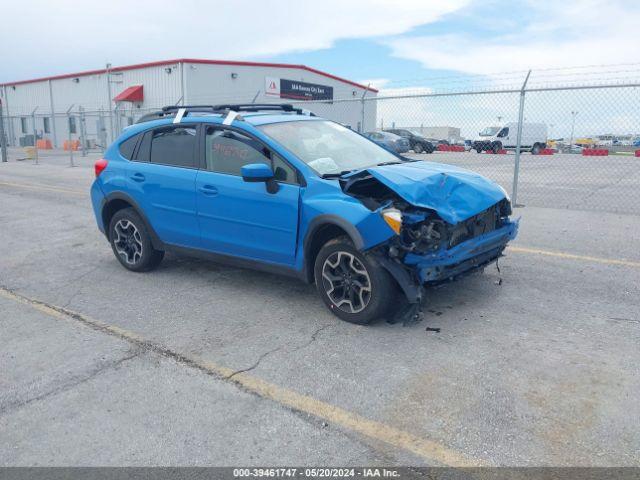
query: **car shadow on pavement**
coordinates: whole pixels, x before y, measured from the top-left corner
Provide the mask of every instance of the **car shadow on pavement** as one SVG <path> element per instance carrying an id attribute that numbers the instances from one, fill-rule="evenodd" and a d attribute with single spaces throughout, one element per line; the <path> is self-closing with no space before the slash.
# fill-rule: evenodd
<path id="1" fill-rule="evenodd" d="M 248 299 L 271 297 L 275 300 L 286 299 L 281 308 L 286 310 L 293 306 L 294 311 L 305 311 L 305 317 L 315 319 L 319 316 L 326 316 L 326 320 L 340 321 L 327 310 L 318 295 L 315 285 L 306 283 L 294 278 L 250 269 L 246 269 L 201 259 L 167 254 L 158 271 L 174 276 L 197 278 L 199 282 L 204 282 L 208 288 L 213 288 L 225 291 L 240 291 Z M 471 305 L 474 310 L 482 309 L 487 303 L 495 302 L 500 292 L 502 282 L 495 269 L 487 268 L 487 272 L 476 272 L 452 282 L 426 289 L 422 306 L 423 318 L 421 322 L 404 324 L 401 322 L 392 324 L 390 319 L 380 319 L 373 322 L 369 327 L 384 328 L 395 328 L 402 326 L 412 329 L 428 327 L 432 324 L 445 325 L 450 321 L 466 315 Z M 279 308 L 276 301 L 270 303 L 270 308 Z"/>

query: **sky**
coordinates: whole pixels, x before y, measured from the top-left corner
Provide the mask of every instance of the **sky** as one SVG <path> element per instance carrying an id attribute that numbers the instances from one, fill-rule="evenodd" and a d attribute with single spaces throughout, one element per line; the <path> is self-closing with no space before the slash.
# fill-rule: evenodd
<path id="1" fill-rule="evenodd" d="M 368 82 L 379 88 L 397 88 L 455 86 L 451 79 L 480 81 L 500 72 L 500 81 L 521 82 L 522 70 L 636 62 L 640 35 L 640 2 L 633 0 L 518 1 L 424 0 L 327 0 L 312 2 L 284 0 L 180 1 L 141 0 L 79 1 L 22 0 L 4 5 L 2 26 L 0 30 L 0 82 L 4 82 L 104 67 L 107 62 L 120 65 L 181 57 L 286 62 L 304 64 L 354 80 Z"/>
<path id="2" fill-rule="evenodd" d="M 0 83 L 101 68 L 108 62 L 116 66 L 177 58 L 227 59 L 303 64 L 381 89 L 379 96 L 520 86 L 528 69 L 534 69 L 529 85 L 578 84 L 607 81 L 640 80 L 640 27 L 640 0 L 447 0 L 328 0 L 316 1 L 286 0 L 234 1 L 88 0 L 24 0 L 5 3 L 0 28 Z M 410 106 L 417 111 L 400 116 L 397 101 L 387 115 L 381 102 L 379 118 L 404 123 L 441 112 L 438 122 L 461 123 L 463 119 L 442 117 L 452 107 L 478 110 L 477 121 L 465 129 L 471 132 L 488 121 L 487 116 L 514 119 L 513 99 L 504 102 L 505 108 L 485 97 L 439 105 Z M 561 98 L 541 100 L 538 107 L 530 106 L 531 115 L 540 118 L 551 103 L 563 106 L 556 115 L 559 133 L 567 135 L 570 111 L 580 108 L 583 112 L 576 120 L 587 122 L 587 108 L 596 123 L 603 108 L 611 108 L 604 95 L 577 106 L 568 94 Z M 635 127 L 637 109 L 622 108 L 609 112 L 613 130 L 627 131 Z M 637 104 L 634 96 L 628 102 Z"/>

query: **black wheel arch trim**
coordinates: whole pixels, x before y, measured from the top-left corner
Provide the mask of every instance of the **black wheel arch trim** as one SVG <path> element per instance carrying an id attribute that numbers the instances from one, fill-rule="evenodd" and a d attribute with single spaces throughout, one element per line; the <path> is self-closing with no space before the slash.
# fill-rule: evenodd
<path id="1" fill-rule="evenodd" d="M 120 191 L 112 192 L 105 196 L 102 201 L 101 210 L 101 214 L 104 221 L 104 209 L 109 203 L 115 200 L 121 200 L 130 204 L 143 221 L 145 225 L 145 227 L 151 238 L 151 242 L 153 247 L 158 250 L 164 250 L 166 245 L 162 242 L 138 203 L 129 195 Z M 104 225 L 104 233 L 109 241 L 109 225 Z"/>
<path id="2" fill-rule="evenodd" d="M 334 225 L 344 230 L 349 236 L 358 250 L 362 250 L 364 246 L 364 241 L 360 233 L 355 226 L 344 218 L 334 214 L 321 214 L 312 219 L 308 226 L 304 239 L 303 246 L 305 253 L 310 241 L 317 230 L 322 227 L 328 225 Z"/>
<path id="3" fill-rule="evenodd" d="M 314 235 L 321 228 L 330 225 L 338 227 L 345 231 L 352 241 L 357 250 L 362 251 L 364 247 L 364 241 L 361 234 L 354 225 L 342 217 L 334 214 L 321 214 L 313 218 L 309 224 L 303 242 L 303 265 L 302 276 L 307 283 L 313 283 L 313 265 L 310 261 L 309 254 L 310 245 Z"/>

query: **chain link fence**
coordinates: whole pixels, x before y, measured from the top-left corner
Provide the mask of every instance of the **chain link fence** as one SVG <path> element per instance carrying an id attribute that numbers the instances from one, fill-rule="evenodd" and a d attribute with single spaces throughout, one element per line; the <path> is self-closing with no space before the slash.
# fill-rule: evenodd
<path id="1" fill-rule="evenodd" d="M 509 88 L 462 89 L 458 91 L 436 91 L 426 88 L 381 90 L 377 96 L 371 95 L 326 101 L 303 101 L 291 102 L 322 117 L 337 121 L 363 133 L 388 131 L 422 138 L 436 149 L 433 153 L 416 153 L 415 148 L 404 154 L 409 157 L 452 164 L 478 172 L 500 183 L 519 205 L 590 210 L 635 214 L 640 214 L 640 83 L 625 81 L 617 84 L 541 86 L 533 82 Z M 64 148 L 69 150 L 70 156 L 103 151 L 125 127 L 134 123 L 142 116 L 164 105 L 146 108 L 118 107 L 112 110 L 73 107 L 66 111 L 46 114 L 35 111 L 30 114 L 3 116 L 5 143 L 14 147 Z M 196 103 L 251 103 L 257 97 L 254 92 L 220 100 L 213 91 L 211 98 L 198 98 Z"/>
<path id="2" fill-rule="evenodd" d="M 301 102 L 297 104 L 321 116 L 338 121 L 349 111 L 375 112 L 375 124 L 373 128 L 364 121 L 367 133 L 384 131 L 424 138 L 436 148 L 435 153 L 416 153 L 412 150 L 405 154 L 413 158 L 448 163 L 478 172 L 498 182 L 511 193 L 512 200 L 520 205 L 640 214 L 640 83 L 606 85 L 521 88 L 451 92 L 420 92 L 412 94 L 386 96 L 384 91 L 376 98 L 335 100 L 330 104 L 323 102 Z"/>

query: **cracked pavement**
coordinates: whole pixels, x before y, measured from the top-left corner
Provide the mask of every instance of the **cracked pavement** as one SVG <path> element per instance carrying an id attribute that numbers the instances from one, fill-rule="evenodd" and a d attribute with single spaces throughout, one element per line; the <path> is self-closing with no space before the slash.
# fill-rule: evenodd
<path id="1" fill-rule="evenodd" d="M 313 287 L 287 278 L 168 255 L 158 270 L 148 274 L 127 273 L 117 262 L 103 236 L 97 231 L 87 196 L 81 196 L 92 180 L 89 160 L 78 158 L 83 166 L 72 169 L 45 156 L 39 166 L 14 162 L 0 166 L 0 285 L 27 296 L 71 310 L 128 331 L 177 353 L 228 367 L 227 380 L 210 375 L 155 351 L 68 319 L 53 318 L 26 305 L 0 297 L 0 432 L 0 465 L 154 465 L 431 464 L 428 460 L 243 390 L 233 383 L 248 373 L 254 377 L 471 456 L 504 465 L 639 465 L 640 432 L 629 419 L 639 417 L 640 374 L 637 360 L 640 341 L 640 272 L 637 268 L 521 253 L 509 253 L 500 263 L 502 285 L 494 268 L 428 293 L 424 322 L 408 327 L 379 322 L 367 328 L 343 323 L 327 312 Z M 638 261 L 640 216 L 529 207 L 516 211 L 524 217 L 517 245 L 580 255 Z M 79 191 L 79 195 L 5 185 L 1 183 L 50 185 Z"/>

